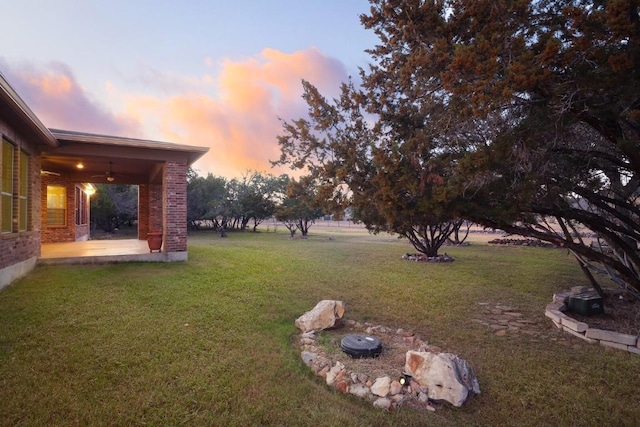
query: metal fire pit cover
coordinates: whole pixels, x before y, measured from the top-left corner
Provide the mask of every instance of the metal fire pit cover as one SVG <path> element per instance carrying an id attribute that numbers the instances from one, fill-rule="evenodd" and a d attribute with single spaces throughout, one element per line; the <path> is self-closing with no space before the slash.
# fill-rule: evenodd
<path id="1" fill-rule="evenodd" d="M 382 350 L 382 345 L 379 339 L 373 336 L 367 335 L 352 334 L 350 335 L 346 335 L 341 341 L 341 346 L 342 350 L 353 358 L 374 357 L 378 356 Z"/>

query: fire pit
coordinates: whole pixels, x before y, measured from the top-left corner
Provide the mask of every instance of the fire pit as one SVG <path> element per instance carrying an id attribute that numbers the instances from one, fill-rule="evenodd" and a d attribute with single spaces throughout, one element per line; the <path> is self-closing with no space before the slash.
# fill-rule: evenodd
<path id="1" fill-rule="evenodd" d="M 382 349 L 381 341 L 377 338 L 371 335 L 351 334 L 345 336 L 341 341 L 341 349 L 350 356 L 354 358 L 376 357 L 381 353 Z"/>

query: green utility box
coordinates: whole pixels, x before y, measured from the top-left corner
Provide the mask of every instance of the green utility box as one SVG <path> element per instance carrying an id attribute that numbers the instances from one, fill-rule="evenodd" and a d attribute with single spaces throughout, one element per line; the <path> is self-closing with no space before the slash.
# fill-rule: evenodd
<path id="1" fill-rule="evenodd" d="M 603 313 L 604 311 L 603 300 L 600 296 L 588 293 L 573 295 L 568 297 L 568 306 L 569 310 L 575 313 L 587 316 Z"/>

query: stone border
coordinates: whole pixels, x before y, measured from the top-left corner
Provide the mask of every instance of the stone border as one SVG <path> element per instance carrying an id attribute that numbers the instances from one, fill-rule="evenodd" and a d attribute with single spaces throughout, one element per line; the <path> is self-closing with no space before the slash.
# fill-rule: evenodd
<path id="1" fill-rule="evenodd" d="M 298 342 L 303 362 L 317 375 L 323 378 L 326 384 L 341 394 L 350 394 L 365 399 L 375 407 L 389 411 L 406 405 L 419 410 L 435 411 L 438 406 L 447 402 L 456 407 L 460 407 L 473 396 L 480 393 L 479 385 L 472 370 L 465 360 L 449 353 L 443 353 L 439 347 L 431 345 L 421 339 L 412 332 L 369 323 L 362 323 L 351 320 L 344 320 L 341 326 L 346 326 L 350 331 L 360 332 L 375 336 L 380 335 L 387 337 L 383 341 L 383 353 L 380 357 L 384 357 L 384 347 L 399 345 L 404 353 L 402 366 L 396 366 L 397 371 L 394 376 L 393 368 L 385 373 L 377 372 L 373 377 L 358 371 L 358 367 L 344 361 L 344 363 L 327 353 L 319 341 L 322 330 L 315 330 L 301 333 Z M 430 365 L 427 375 L 441 375 L 440 380 L 429 386 L 420 385 L 418 378 L 413 378 L 413 372 L 424 379 L 422 354 L 433 353 L 446 361 Z M 409 355 L 413 356 L 411 366 L 407 368 Z M 443 389 L 430 390 L 429 387 L 442 387 Z M 453 356 L 453 359 L 446 359 L 445 356 Z M 403 368 L 410 372 L 403 372 Z"/>
<path id="2" fill-rule="evenodd" d="M 439 255 L 431 257 L 420 253 L 404 253 L 401 258 L 406 260 L 418 262 L 445 263 L 443 262 L 453 262 L 454 258 L 445 253 L 443 255 Z"/>
<path id="3" fill-rule="evenodd" d="M 574 287 L 568 292 L 554 294 L 552 302 L 546 306 L 545 312 L 545 316 L 551 319 L 557 328 L 561 330 L 569 333 L 591 344 L 595 344 L 599 343 L 604 346 L 622 350 L 636 354 L 640 354 L 640 340 L 637 336 L 599 329 L 589 327 L 587 323 L 578 321 L 570 317 L 564 313 L 567 307 L 567 301 L 570 296 L 582 293 L 589 290 L 587 287 Z"/>
<path id="4" fill-rule="evenodd" d="M 428 398 L 428 391 L 426 387 L 421 386 L 411 378 L 407 385 L 402 385 L 397 379 L 393 379 L 388 375 L 376 378 L 370 378 L 365 374 L 349 370 L 339 361 L 334 361 L 322 350 L 318 340 L 323 330 L 300 333 L 299 345 L 303 362 L 317 375 L 323 378 L 328 386 L 333 387 L 339 394 L 350 394 L 362 398 L 371 403 L 375 407 L 390 411 L 407 404 L 417 408 L 435 411 L 435 402 Z M 360 330 L 369 334 L 380 332 L 396 335 L 410 347 L 426 351 L 440 350 L 439 348 L 429 345 L 416 336 L 413 332 L 408 332 L 401 329 L 395 330 L 379 325 L 375 326 L 367 322 L 363 324 L 347 319 L 343 324 L 351 329 Z"/>

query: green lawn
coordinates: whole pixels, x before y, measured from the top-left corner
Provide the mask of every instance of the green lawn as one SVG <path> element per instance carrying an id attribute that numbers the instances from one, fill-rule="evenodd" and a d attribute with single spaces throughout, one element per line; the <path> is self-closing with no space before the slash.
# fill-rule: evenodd
<path id="1" fill-rule="evenodd" d="M 404 261 L 399 257 L 413 248 L 391 236 L 370 236 L 344 228 L 336 230 L 313 226 L 310 238 L 290 240 L 285 233 L 231 233 L 224 240 L 209 232 L 190 236 L 188 262 L 169 264 L 129 264 L 38 267 L 33 273 L 0 292 L 0 425 L 215 425 L 353 426 L 488 425 L 636 425 L 640 417 L 639 394 L 640 356 L 588 344 L 558 332 L 542 313 L 553 292 L 586 283 L 574 261 L 565 251 L 522 247 L 495 247 L 481 244 L 444 250 L 457 259 L 452 264 L 427 264 Z M 461 408 L 446 406 L 434 413 L 421 413 L 405 408 L 388 414 L 355 397 L 336 394 L 303 365 L 292 343 L 297 334 L 293 321 L 323 298 L 345 300 L 348 318 L 410 329 L 445 351 L 458 353 L 473 366 L 483 393 Z M 481 301 L 513 305 L 528 318 L 539 322 L 548 339 L 521 334 L 499 337 L 472 321 Z"/>

